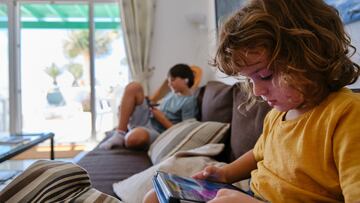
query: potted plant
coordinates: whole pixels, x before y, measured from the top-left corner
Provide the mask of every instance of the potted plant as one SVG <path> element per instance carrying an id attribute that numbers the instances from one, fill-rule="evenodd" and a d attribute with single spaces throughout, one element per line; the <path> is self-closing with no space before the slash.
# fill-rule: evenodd
<path id="1" fill-rule="evenodd" d="M 65 105 L 65 101 L 63 96 L 58 86 L 57 79 L 63 72 L 63 70 L 58 66 L 54 63 L 52 63 L 51 66 L 46 67 L 44 71 L 47 74 L 52 78 L 53 82 L 52 81 L 53 86 L 51 87 L 47 93 L 47 98 L 48 104 L 55 106 L 61 106 Z"/>
<path id="2" fill-rule="evenodd" d="M 78 87 L 79 85 L 79 81 L 82 77 L 84 72 L 83 67 L 83 65 L 79 63 L 74 63 L 72 62 L 70 63 L 66 66 L 68 71 L 70 72 L 74 79 L 74 80 L 72 84 L 73 87 Z"/>

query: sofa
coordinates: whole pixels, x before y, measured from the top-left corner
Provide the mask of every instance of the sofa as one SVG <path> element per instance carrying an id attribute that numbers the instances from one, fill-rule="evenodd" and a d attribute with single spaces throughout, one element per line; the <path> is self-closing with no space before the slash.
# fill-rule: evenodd
<path id="1" fill-rule="evenodd" d="M 218 81 L 211 81 L 199 89 L 197 95 L 199 106 L 199 115 L 197 119 L 202 122 L 213 121 L 225 123 L 229 123 L 230 128 L 221 141 L 225 146 L 221 153 L 214 158 L 223 162 L 230 162 L 245 153 L 253 147 L 262 130 L 263 119 L 270 108 L 265 102 L 259 102 L 245 113 L 238 110 L 239 104 L 245 100 L 245 95 L 242 89 L 237 84 L 233 85 L 228 85 Z M 77 164 L 86 170 L 89 174 L 93 187 L 98 190 L 112 196 L 116 196 L 113 190 L 113 183 L 123 180 L 152 166 L 152 162 L 148 155 L 147 150 L 138 151 L 121 148 L 110 150 L 106 150 L 96 147 L 79 160 Z"/>

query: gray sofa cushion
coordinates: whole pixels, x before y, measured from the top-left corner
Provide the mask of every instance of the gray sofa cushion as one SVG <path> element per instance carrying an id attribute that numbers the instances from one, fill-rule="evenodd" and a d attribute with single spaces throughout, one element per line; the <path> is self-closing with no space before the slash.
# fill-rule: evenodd
<path id="1" fill-rule="evenodd" d="M 263 102 L 257 102 L 249 111 L 240 113 L 238 106 L 245 101 L 245 94 L 236 84 L 233 88 L 233 99 L 232 116 L 231 129 L 230 146 L 231 148 L 230 161 L 235 159 L 239 157 L 246 152 L 252 149 L 262 132 L 263 125 L 263 121 L 267 113 L 271 108 L 267 103 Z"/>
<path id="2" fill-rule="evenodd" d="M 230 123 L 232 116 L 232 109 L 233 97 L 232 93 L 233 87 L 217 81 L 211 81 L 207 83 L 205 91 L 203 96 L 201 108 L 201 121 L 216 121 L 226 123 Z"/>

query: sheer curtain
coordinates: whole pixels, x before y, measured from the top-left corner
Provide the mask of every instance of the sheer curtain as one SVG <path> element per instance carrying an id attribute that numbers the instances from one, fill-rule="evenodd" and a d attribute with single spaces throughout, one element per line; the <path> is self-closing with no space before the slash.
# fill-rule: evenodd
<path id="1" fill-rule="evenodd" d="M 121 19 L 122 28 L 124 33 L 124 37 L 130 71 L 132 76 L 132 80 L 140 82 L 143 86 L 146 94 L 148 93 L 148 79 L 152 70 L 149 67 L 149 56 L 150 44 L 152 36 L 153 30 L 153 15 L 155 11 L 155 0 L 119 0 Z"/>

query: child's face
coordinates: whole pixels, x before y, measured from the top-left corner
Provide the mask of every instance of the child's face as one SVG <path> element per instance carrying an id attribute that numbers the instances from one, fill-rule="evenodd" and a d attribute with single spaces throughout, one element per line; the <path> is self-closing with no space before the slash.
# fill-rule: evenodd
<path id="1" fill-rule="evenodd" d="M 273 72 L 267 68 L 269 62 L 269 58 L 267 53 L 262 49 L 256 49 L 252 50 L 247 50 L 247 54 L 244 50 L 239 50 L 240 54 L 244 54 L 246 64 L 241 64 L 241 69 L 239 72 L 239 74 L 248 78 L 252 84 L 253 92 L 255 96 L 260 96 L 271 106 L 275 108 L 280 111 L 288 111 L 292 109 L 298 109 L 300 105 L 304 102 L 304 100 L 301 93 L 294 89 L 288 86 L 281 86 L 278 84 L 278 80 Z M 236 61 L 236 55 L 235 58 Z"/>
<path id="2" fill-rule="evenodd" d="M 173 91 L 176 93 L 183 92 L 188 89 L 188 88 L 187 84 L 186 79 L 184 79 L 180 77 L 173 77 L 169 76 L 168 79 L 168 85 L 172 90 Z"/>

